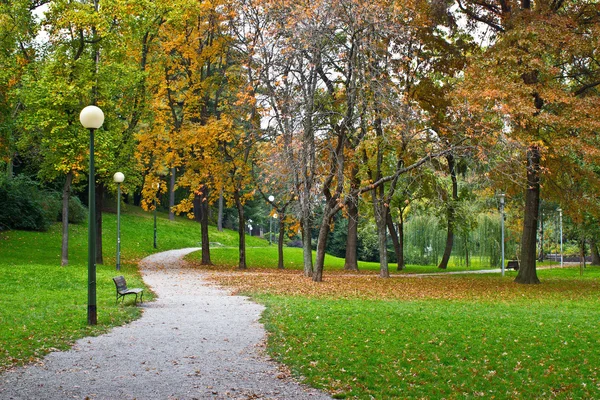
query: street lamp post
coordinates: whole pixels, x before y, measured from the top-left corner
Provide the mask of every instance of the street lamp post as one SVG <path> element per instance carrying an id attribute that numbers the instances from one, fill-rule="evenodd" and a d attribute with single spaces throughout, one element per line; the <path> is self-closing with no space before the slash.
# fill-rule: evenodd
<path id="1" fill-rule="evenodd" d="M 121 184 L 124 180 L 124 174 L 120 172 L 116 172 L 113 177 L 114 181 L 117 185 L 117 238 L 116 261 L 116 270 L 120 270 L 120 213 L 121 191 Z"/>
<path id="2" fill-rule="evenodd" d="M 563 230 L 562 213 L 562 209 L 560 208 L 558 208 L 559 216 L 560 236 L 560 266 L 563 267 Z"/>
<path id="3" fill-rule="evenodd" d="M 96 286 L 96 219 L 95 196 L 95 175 L 94 152 L 94 131 L 102 126 L 104 119 L 104 115 L 101 109 L 92 105 L 84 108 L 80 113 L 80 123 L 90 131 L 89 150 L 90 154 L 89 159 L 89 179 L 88 183 L 89 187 L 88 204 L 89 213 L 88 236 L 88 295 L 87 318 L 88 325 L 97 325 Z"/>
<path id="4" fill-rule="evenodd" d="M 500 197 L 500 205 L 501 227 L 501 275 L 504 276 L 505 272 L 505 256 L 504 223 L 504 212 L 505 198 L 505 194 L 501 192 Z"/>
<path id="5" fill-rule="evenodd" d="M 272 220 L 273 219 L 269 218 L 269 245 L 272 245 Z M 269 202 L 272 203 L 273 203 L 274 199 L 274 196 L 272 195 L 271 194 L 268 198 Z"/>

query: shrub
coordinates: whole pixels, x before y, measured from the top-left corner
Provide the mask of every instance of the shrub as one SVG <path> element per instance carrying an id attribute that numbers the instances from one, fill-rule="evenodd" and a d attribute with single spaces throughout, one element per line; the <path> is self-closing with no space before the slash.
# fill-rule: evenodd
<path id="1" fill-rule="evenodd" d="M 56 218 L 57 212 L 56 203 L 51 193 L 41 190 L 38 184 L 25 176 L 17 176 L 12 179 L 0 181 L 0 205 L 0 229 L 15 229 L 45 231 L 49 228 L 51 224 Z"/>
<path id="2" fill-rule="evenodd" d="M 68 217 L 69 223 L 77 224 L 85 221 L 87 217 L 87 208 L 83 205 L 78 197 L 72 196 L 69 200 L 69 212 Z M 60 194 L 57 194 L 57 198 L 59 201 L 58 206 L 57 221 L 62 222 L 62 198 Z"/>
<path id="3" fill-rule="evenodd" d="M 379 246 L 378 242 L 377 229 L 374 223 L 368 222 L 360 225 L 358 231 L 358 238 L 359 242 L 358 247 L 358 258 L 363 261 L 379 262 Z"/>
<path id="4" fill-rule="evenodd" d="M 296 240 L 292 240 L 287 243 L 287 246 L 290 247 L 298 248 L 302 248 L 303 246 L 302 240 L 298 239 L 294 239 Z"/>

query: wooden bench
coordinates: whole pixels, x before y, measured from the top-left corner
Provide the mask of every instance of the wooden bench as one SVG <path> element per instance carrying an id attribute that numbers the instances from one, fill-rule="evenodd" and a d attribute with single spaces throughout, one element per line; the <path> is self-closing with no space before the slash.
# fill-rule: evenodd
<path id="1" fill-rule="evenodd" d="M 119 298 L 122 298 L 122 302 L 124 301 L 124 297 L 129 294 L 135 294 L 135 304 L 137 304 L 138 293 L 140 296 L 140 302 L 143 302 L 143 288 L 128 288 L 126 282 L 125 278 L 122 276 L 118 276 L 113 278 L 113 280 L 116 286 L 116 303 L 118 303 Z"/>
<path id="2" fill-rule="evenodd" d="M 508 260 L 507 267 L 505 268 L 509 269 L 513 269 L 516 271 L 520 270 L 519 269 L 519 261 L 517 260 L 510 260 L 509 262 Z"/>

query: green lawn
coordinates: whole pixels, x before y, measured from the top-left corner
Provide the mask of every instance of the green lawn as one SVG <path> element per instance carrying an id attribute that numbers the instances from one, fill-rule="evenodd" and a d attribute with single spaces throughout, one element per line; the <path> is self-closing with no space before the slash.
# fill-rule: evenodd
<path id="1" fill-rule="evenodd" d="M 335 274 L 343 265 L 342 260 L 327 256 L 325 282 L 317 284 L 288 270 L 301 268 L 301 249 L 285 249 L 286 271 L 273 271 L 276 255 L 271 249 L 260 248 L 249 251 L 248 262 L 255 274 L 215 275 L 220 283 L 236 287 L 266 306 L 263 322 L 269 332 L 268 350 L 274 358 L 290 367 L 291 371 L 310 385 L 333 393 L 335 398 L 378 399 L 406 398 L 449 399 L 478 398 L 521 399 L 539 398 L 592 399 L 600 398 L 600 301 L 600 268 L 588 266 L 581 277 L 579 267 L 552 268 L 553 263 L 544 263 L 549 269 L 538 270 L 542 285 L 518 285 L 512 282 L 517 272 L 508 270 L 504 278 L 498 273 L 491 274 L 420 278 L 399 277 L 385 280 Z M 213 253 L 213 260 L 235 267 L 237 259 L 231 259 L 225 248 Z M 435 266 L 407 266 L 410 272 L 440 272 Z M 373 270 L 370 264 L 361 264 L 361 270 Z"/>
<path id="2" fill-rule="evenodd" d="M 267 305 L 264 321 L 270 333 L 269 349 L 276 359 L 287 364 L 297 376 L 304 376 L 310 385 L 333 392 L 337 398 L 411 398 L 452 399 L 475 398 L 524 399 L 543 398 L 586 399 L 600 398 L 600 303 L 595 299 L 567 302 L 548 299 L 531 302 L 520 301 L 510 302 L 421 300 L 417 301 L 384 301 L 341 299 L 329 300 L 265 295 L 259 299 Z"/>
<path id="3" fill-rule="evenodd" d="M 373 275 L 380 267 L 374 263 L 360 263 L 361 274 L 339 275 L 344 260 L 330 256 L 326 257 L 325 283 L 316 284 L 302 277 L 302 249 L 285 248 L 286 271 L 276 272 L 277 247 L 260 238 L 248 237 L 248 264 L 256 274 L 232 274 L 238 279 L 246 280 L 245 292 L 268 306 L 263 319 L 270 334 L 268 351 L 311 385 L 327 390 L 340 398 L 517 398 L 600 398 L 600 299 L 600 267 L 588 267 L 581 277 L 577 268 L 539 270 L 542 285 L 518 285 L 511 283 L 516 273 L 511 270 L 504 279 L 497 274 L 427 278 L 401 276 L 405 274 L 440 271 L 434 266 L 410 266 L 394 279 L 382 280 Z M 60 267 L 60 224 L 45 233 L 13 231 L 0 234 L 0 370 L 31 361 L 55 349 L 65 349 L 77 338 L 100 333 L 138 317 L 140 313 L 129 298 L 124 305 L 114 305 L 116 222 L 115 214 L 104 214 L 104 264 L 97 268 L 98 325 L 90 328 L 86 323 L 87 283 L 87 225 L 72 225 L 70 229 L 70 266 Z M 153 215 L 131 207 L 122 216 L 122 272 L 132 286 L 142 285 L 136 261 L 156 251 L 199 246 L 200 231 L 198 223 L 182 218 L 172 222 L 159 212 L 158 227 L 158 249 L 153 248 Z M 216 270 L 233 270 L 237 265 L 237 233 L 232 231 L 218 232 L 211 227 L 211 254 Z M 285 286 L 277 292 L 273 290 L 276 275 Z M 255 276 L 262 281 L 263 289 L 252 289 Z M 305 286 L 292 295 L 291 284 Z M 448 271 L 464 270 L 468 268 L 450 267 Z M 189 257 L 196 261 L 201 254 L 195 253 Z M 487 268 L 481 264 L 470 269 Z"/>
<path id="4" fill-rule="evenodd" d="M 158 226 L 158 250 L 153 249 L 153 215 L 132 208 L 131 212 L 122 215 L 121 226 L 122 252 L 121 271 L 116 272 L 116 214 L 103 214 L 103 227 L 104 265 L 97 265 L 97 291 L 98 325 L 94 327 L 87 326 L 87 224 L 70 225 L 70 243 L 69 266 L 60 267 L 61 224 L 54 224 L 49 232 L 7 231 L 0 234 L 0 369 L 30 361 L 55 349 L 65 349 L 76 339 L 90 335 L 95 335 L 139 317 L 140 309 L 130 306 L 133 300 L 128 298 L 124 305 L 115 305 L 115 289 L 112 277 L 122 273 L 132 287 L 143 285 L 137 269 L 137 261 L 152 252 L 178 248 L 198 246 L 199 228 L 197 223 L 181 218 L 169 222 L 165 215 L 159 213 Z M 143 299 L 152 300 L 152 294 L 147 290 Z"/>

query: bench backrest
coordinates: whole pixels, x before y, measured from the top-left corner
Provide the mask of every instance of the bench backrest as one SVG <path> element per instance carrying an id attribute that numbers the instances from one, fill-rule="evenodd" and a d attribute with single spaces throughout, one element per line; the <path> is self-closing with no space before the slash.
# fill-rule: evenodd
<path id="1" fill-rule="evenodd" d="M 120 291 L 127 290 L 126 280 L 125 280 L 124 276 L 116 276 L 118 277 L 114 277 L 113 280 L 115 283 L 117 290 Z"/>

